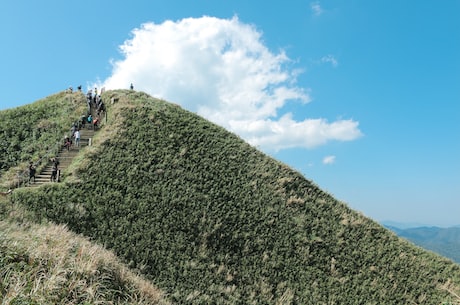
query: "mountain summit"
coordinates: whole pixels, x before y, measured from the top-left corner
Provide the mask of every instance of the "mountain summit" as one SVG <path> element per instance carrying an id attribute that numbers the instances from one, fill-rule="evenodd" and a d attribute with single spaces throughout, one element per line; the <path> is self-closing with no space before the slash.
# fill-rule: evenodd
<path id="1" fill-rule="evenodd" d="M 92 140 L 92 145 L 84 149 L 63 174 L 63 182 L 45 184 L 36 188 L 22 188 L 14 191 L 12 199 L 28 208 L 37 218 L 63 224 L 76 233 L 82 234 L 111 250 L 132 269 L 140 273 L 161 289 L 172 303 L 183 304 L 445 304 L 457 304 L 460 287 L 460 267 L 451 261 L 424 250 L 400 238 L 384 227 L 348 207 L 293 169 L 261 152 L 230 132 L 176 105 L 133 90 L 106 91 L 102 96 L 107 108 L 101 127 Z"/>

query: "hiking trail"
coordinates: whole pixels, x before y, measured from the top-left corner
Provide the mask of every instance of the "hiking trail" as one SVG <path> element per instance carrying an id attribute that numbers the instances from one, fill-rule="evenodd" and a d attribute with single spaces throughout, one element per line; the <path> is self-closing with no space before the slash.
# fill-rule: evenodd
<path id="1" fill-rule="evenodd" d="M 59 162 L 58 171 L 58 181 L 61 181 L 62 177 L 62 174 L 68 166 L 72 163 L 74 159 L 84 147 L 89 146 L 95 133 L 94 129 L 83 128 L 79 130 L 81 135 L 80 141 L 80 145 L 77 147 L 74 142 L 68 151 L 62 144 L 56 156 Z M 30 187 L 37 187 L 46 183 L 51 183 L 51 175 L 53 166 L 53 162 L 49 159 L 46 166 L 41 170 L 41 172 L 35 175 L 35 182 L 31 182 L 27 185 Z"/>

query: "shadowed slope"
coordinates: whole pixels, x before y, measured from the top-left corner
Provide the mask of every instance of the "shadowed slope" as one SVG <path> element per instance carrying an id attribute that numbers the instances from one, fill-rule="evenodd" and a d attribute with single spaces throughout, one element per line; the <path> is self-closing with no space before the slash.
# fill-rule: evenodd
<path id="1" fill-rule="evenodd" d="M 26 192 L 15 192 L 14 199 L 28 206 L 40 216 L 68 225 L 71 229 L 91 237 L 111 248 L 131 266 L 141 271 L 168 293 L 173 301 L 184 304 L 411 304 L 437 304 L 455 297 L 451 292 L 459 290 L 460 266 L 405 242 L 378 224 L 348 208 L 292 169 L 260 152 L 229 132 L 179 107 L 135 91 L 109 91 L 102 98 L 118 100 L 109 110 L 109 121 L 94 139 L 94 144 L 72 173 L 72 184 L 44 186 L 32 196 Z"/>

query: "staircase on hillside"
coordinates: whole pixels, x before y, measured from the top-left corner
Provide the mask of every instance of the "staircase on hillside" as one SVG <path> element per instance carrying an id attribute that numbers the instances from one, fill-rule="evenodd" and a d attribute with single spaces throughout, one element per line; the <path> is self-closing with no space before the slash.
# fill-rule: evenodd
<path id="1" fill-rule="evenodd" d="M 88 129 L 82 128 L 80 131 L 81 136 L 79 148 L 75 146 L 74 139 L 70 150 L 67 150 L 63 145 L 56 156 L 59 162 L 58 171 L 58 182 L 60 179 L 60 174 L 71 164 L 73 160 L 78 154 L 81 149 L 89 145 L 94 133 L 94 129 Z M 28 186 L 34 187 L 39 186 L 45 183 L 50 183 L 53 164 L 49 159 L 48 164 L 44 167 L 40 173 L 35 176 L 35 182 L 31 182 Z"/>

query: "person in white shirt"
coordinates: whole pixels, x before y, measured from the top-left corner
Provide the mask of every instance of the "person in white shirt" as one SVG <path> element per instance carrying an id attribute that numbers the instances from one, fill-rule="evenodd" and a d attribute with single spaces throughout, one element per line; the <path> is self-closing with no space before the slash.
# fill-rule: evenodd
<path id="1" fill-rule="evenodd" d="M 75 146 L 78 147 L 79 147 L 80 141 L 80 131 L 77 129 L 74 134 L 75 140 Z"/>

